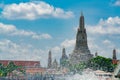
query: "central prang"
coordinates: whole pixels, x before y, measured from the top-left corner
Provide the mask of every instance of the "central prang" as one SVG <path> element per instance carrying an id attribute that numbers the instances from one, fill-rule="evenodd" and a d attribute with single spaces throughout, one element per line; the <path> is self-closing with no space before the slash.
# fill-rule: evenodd
<path id="1" fill-rule="evenodd" d="M 70 56 L 70 63 L 73 64 L 77 64 L 81 62 L 86 62 L 94 56 L 90 53 L 89 47 L 88 49 L 87 39 L 87 35 L 86 30 L 84 26 L 84 17 L 82 12 L 81 14 L 79 24 L 79 26 L 76 37 L 76 42 L 75 47 L 71 55 Z"/>

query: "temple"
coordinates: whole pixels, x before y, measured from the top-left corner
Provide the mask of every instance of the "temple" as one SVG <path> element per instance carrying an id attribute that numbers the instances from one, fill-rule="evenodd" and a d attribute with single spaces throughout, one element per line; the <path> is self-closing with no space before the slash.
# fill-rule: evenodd
<path id="1" fill-rule="evenodd" d="M 70 53 L 70 60 L 71 64 L 76 64 L 81 62 L 85 62 L 92 58 L 93 56 L 90 52 L 89 47 L 88 49 L 87 39 L 87 35 L 85 27 L 84 23 L 85 25 L 83 13 L 81 11 L 81 16 L 80 17 L 78 31 L 77 29 L 76 42 L 75 47 L 72 53 L 71 55 Z"/>

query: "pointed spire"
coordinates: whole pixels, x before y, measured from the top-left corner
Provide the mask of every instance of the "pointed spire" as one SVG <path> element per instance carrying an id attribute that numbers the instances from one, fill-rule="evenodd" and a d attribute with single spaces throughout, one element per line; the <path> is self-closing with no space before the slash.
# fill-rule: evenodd
<path id="1" fill-rule="evenodd" d="M 116 56 L 116 49 L 113 49 L 113 59 L 116 60 L 117 59 Z"/>
<path id="2" fill-rule="evenodd" d="M 79 24 L 79 28 L 82 30 L 84 30 L 84 19 L 83 12 L 81 12 L 80 20 Z"/>
<path id="3" fill-rule="evenodd" d="M 51 50 L 49 50 L 48 59 L 48 68 L 51 68 L 52 66 L 52 57 Z"/>
<path id="4" fill-rule="evenodd" d="M 63 48 L 62 53 L 62 59 L 64 57 L 66 52 L 65 53 L 65 48 Z"/>
<path id="5" fill-rule="evenodd" d="M 69 57 L 67 57 L 65 48 L 63 48 L 62 53 L 62 59 L 67 59 Z"/>
<path id="6" fill-rule="evenodd" d="M 81 10 L 81 16 L 83 16 L 83 12 Z"/>

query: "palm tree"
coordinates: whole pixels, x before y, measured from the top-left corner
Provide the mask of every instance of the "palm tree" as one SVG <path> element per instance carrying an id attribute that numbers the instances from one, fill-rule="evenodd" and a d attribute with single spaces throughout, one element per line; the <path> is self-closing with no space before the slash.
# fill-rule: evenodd
<path id="1" fill-rule="evenodd" d="M 13 61 L 10 61 L 6 68 L 7 68 L 7 73 L 9 77 L 11 72 L 12 74 L 12 70 L 13 71 L 17 69 L 17 67 L 14 63 Z"/>
<path id="2" fill-rule="evenodd" d="M 7 75 L 6 67 L 2 65 L 4 64 L 0 63 L 0 76 L 2 77 Z"/>

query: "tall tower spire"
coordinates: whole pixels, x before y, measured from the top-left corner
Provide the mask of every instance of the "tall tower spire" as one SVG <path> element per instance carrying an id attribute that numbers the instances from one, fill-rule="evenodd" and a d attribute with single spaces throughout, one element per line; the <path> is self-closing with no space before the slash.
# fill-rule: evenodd
<path id="1" fill-rule="evenodd" d="M 79 24 L 79 28 L 82 29 L 84 29 L 84 19 L 83 12 L 81 12 L 80 20 Z"/>
<path id="2" fill-rule="evenodd" d="M 114 60 L 118 59 L 116 57 L 116 50 L 114 48 L 113 53 L 113 60 Z"/>
<path id="3" fill-rule="evenodd" d="M 66 52 L 64 47 L 63 49 L 62 52 L 62 58 L 67 58 Z"/>
<path id="4" fill-rule="evenodd" d="M 78 31 L 76 37 L 76 43 L 74 51 L 75 49 L 75 51 L 78 50 L 80 50 L 83 54 L 85 52 L 90 53 L 89 48 L 88 50 L 87 39 L 87 35 L 86 30 L 84 26 L 84 17 L 82 11 L 81 14 L 80 18 L 79 22 L 80 20 L 79 25 Z"/>
<path id="5" fill-rule="evenodd" d="M 70 60 L 71 64 L 79 64 L 81 62 L 86 62 L 94 56 L 90 53 L 89 47 L 88 49 L 87 39 L 87 35 L 84 23 L 84 17 L 82 11 L 81 14 L 79 22 L 79 26 L 76 37 L 76 42 L 75 47 L 72 54 L 70 54 Z"/>
<path id="6" fill-rule="evenodd" d="M 51 68 L 52 66 L 52 56 L 51 51 L 49 51 L 48 58 L 48 68 Z"/>

